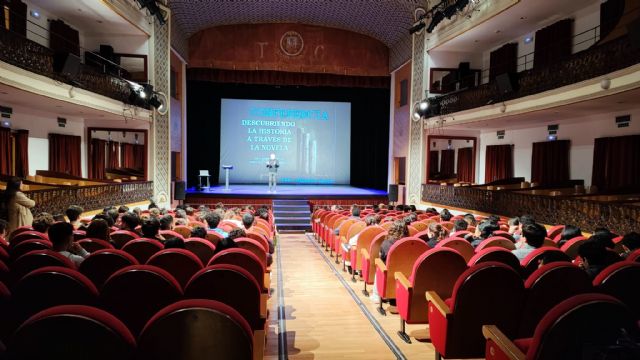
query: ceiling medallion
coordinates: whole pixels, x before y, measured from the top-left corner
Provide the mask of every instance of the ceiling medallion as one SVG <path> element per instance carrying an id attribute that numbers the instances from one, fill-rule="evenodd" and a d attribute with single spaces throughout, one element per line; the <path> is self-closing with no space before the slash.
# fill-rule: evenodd
<path id="1" fill-rule="evenodd" d="M 283 53 L 288 56 L 295 56 L 299 55 L 302 51 L 304 47 L 304 43 L 302 37 L 298 32 L 294 31 L 288 31 L 284 33 L 280 40 L 280 47 Z"/>

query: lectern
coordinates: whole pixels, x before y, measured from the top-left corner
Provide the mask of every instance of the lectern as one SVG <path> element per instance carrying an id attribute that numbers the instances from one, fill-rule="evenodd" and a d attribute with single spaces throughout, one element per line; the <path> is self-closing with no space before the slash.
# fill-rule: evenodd
<path id="1" fill-rule="evenodd" d="M 199 187 L 200 189 L 203 188 L 202 183 L 203 178 L 206 178 L 206 187 L 207 189 L 210 188 L 210 175 L 208 170 L 200 170 L 199 173 Z"/>
<path id="2" fill-rule="evenodd" d="M 222 165 L 222 167 L 225 171 L 225 186 L 224 190 L 227 191 L 229 191 L 229 170 L 232 170 L 234 166 L 230 165 Z"/>

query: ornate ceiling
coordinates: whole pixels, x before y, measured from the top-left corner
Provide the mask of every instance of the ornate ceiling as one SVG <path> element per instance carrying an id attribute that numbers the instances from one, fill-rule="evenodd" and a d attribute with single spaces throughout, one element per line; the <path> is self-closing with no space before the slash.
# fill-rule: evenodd
<path id="1" fill-rule="evenodd" d="M 188 38 L 193 34 L 208 27 L 233 24 L 254 23 L 302 23 L 343 29 L 367 35 L 379 40 L 390 48 L 390 66 L 392 70 L 411 57 L 411 38 L 408 32 L 413 23 L 413 13 L 415 8 L 427 2 L 418 0 L 271 0 L 169 0 L 172 15 L 184 36 Z"/>

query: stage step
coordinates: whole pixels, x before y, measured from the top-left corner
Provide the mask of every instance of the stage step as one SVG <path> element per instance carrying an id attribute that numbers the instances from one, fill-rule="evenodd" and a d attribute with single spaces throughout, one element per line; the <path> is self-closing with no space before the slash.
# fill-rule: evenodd
<path id="1" fill-rule="evenodd" d="M 273 199 L 273 210 L 275 223 L 278 229 L 284 231 L 291 231 L 302 232 L 311 230 L 310 219 L 311 215 L 308 201 L 303 199 L 287 199 L 279 200 Z"/>

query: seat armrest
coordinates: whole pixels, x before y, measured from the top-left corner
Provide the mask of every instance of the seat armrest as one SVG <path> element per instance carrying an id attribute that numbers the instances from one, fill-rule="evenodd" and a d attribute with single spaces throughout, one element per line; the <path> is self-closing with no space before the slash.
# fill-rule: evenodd
<path id="1" fill-rule="evenodd" d="M 265 343 L 265 335 L 266 335 L 264 330 L 255 330 L 253 336 L 253 360 L 259 360 L 263 359 L 264 355 Z"/>
<path id="2" fill-rule="evenodd" d="M 452 314 L 451 311 L 446 303 L 440 297 L 435 291 L 427 291 L 426 293 L 426 297 L 427 301 L 432 302 L 434 306 L 442 315 L 446 317 Z"/>
<path id="3" fill-rule="evenodd" d="M 394 275 L 395 278 L 398 284 L 399 282 L 404 288 L 408 290 L 412 287 L 409 281 L 406 277 L 402 272 L 395 272 Z"/>
<path id="4" fill-rule="evenodd" d="M 263 293 L 261 294 L 260 303 L 260 315 L 262 319 L 266 319 L 267 317 L 267 304 L 269 296 L 268 294 Z"/>
<path id="5" fill-rule="evenodd" d="M 362 248 L 361 251 L 361 252 L 363 259 L 365 259 L 369 260 L 370 258 L 370 256 L 367 249 Z"/>
<path id="6" fill-rule="evenodd" d="M 482 325 L 482 332 L 485 338 L 493 342 L 508 359 L 513 360 L 524 360 L 526 356 L 506 335 L 499 330 L 497 326 L 493 325 Z"/>
<path id="7" fill-rule="evenodd" d="M 380 258 L 376 258 L 375 260 L 375 264 L 377 268 L 384 272 L 388 271 L 387 270 L 386 264 Z"/>

